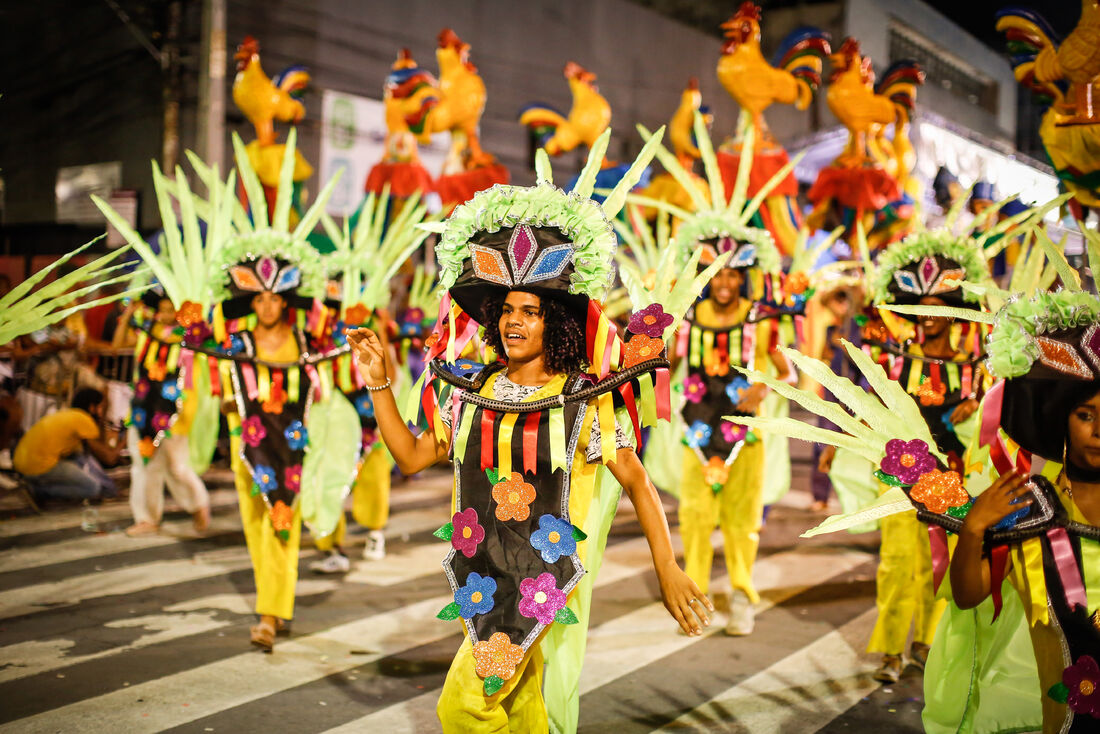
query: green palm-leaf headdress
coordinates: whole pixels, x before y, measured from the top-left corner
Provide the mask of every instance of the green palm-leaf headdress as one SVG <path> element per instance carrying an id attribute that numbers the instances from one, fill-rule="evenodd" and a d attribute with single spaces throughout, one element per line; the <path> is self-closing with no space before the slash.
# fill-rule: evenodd
<path id="1" fill-rule="evenodd" d="M 780 269 L 780 256 L 769 231 L 750 225 L 766 196 L 784 180 L 801 158 L 796 157 L 777 172 L 750 200 L 747 195 L 753 158 L 754 129 L 750 127 L 746 133 L 734 188 L 728 200 L 716 156 L 703 118 L 697 111 L 694 116 L 694 133 L 703 162 L 710 195 L 709 201 L 697 189 L 690 172 L 685 169 L 671 152 L 662 146 L 657 151 L 657 157 L 665 168 L 690 195 L 695 210 L 690 212 L 667 202 L 631 195 L 631 200 L 642 205 L 655 207 L 668 213 L 680 220 L 674 242 L 683 260 L 700 247 L 710 248 L 710 256 L 732 252 L 727 267 L 756 267 L 766 273 L 778 273 Z M 643 127 L 638 125 L 639 132 L 648 140 L 651 134 Z"/>
<path id="2" fill-rule="evenodd" d="M 427 205 L 421 202 L 419 191 L 406 201 L 400 213 L 387 225 L 387 216 L 391 204 L 388 184 L 380 194 L 370 193 L 360 208 L 358 221 L 353 232 L 347 219 L 340 228 L 327 214 L 322 214 L 321 223 L 336 247 L 335 252 L 325 257 L 329 281 L 327 300 L 341 302 L 341 317 L 353 305 L 362 304 L 372 311 L 386 306 L 390 298 L 390 282 L 401 266 L 422 244 L 430 233 L 419 227 L 427 211 Z"/>

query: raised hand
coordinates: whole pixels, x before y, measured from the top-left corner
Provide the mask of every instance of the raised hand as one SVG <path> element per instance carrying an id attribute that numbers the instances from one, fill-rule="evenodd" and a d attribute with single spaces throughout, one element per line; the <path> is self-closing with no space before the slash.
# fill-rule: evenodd
<path id="1" fill-rule="evenodd" d="M 355 354 L 360 369 L 369 386 L 374 387 L 381 387 L 387 383 L 387 371 L 384 345 L 378 335 L 369 328 L 361 328 L 348 332 L 347 336 L 348 342 Z"/>
<path id="2" fill-rule="evenodd" d="M 991 487 L 978 496 L 965 519 L 963 531 L 979 538 L 990 528 L 1007 516 L 1031 504 L 1033 499 L 1025 496 L 1031 491 L 1026 485 L 1028 477 L 1014 473 L 1007 473 L 1000 476 Z"/>

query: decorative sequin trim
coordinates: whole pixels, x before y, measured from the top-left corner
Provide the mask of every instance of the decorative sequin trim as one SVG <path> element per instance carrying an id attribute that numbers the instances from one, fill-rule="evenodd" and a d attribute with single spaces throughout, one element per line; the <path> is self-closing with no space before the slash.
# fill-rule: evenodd
<path id="1" fill-rule="evenodd" d="M 525 284 L 558 278 L 572 259 L 573 253 L 573 248 L 571 244 L 561 244 L 544 249 L 539 255 L 533 267 L 522 281 Z"/>
<path id="2" fill-rule="evenodd" d="M 1040 361 L 1045 365 L 1062 373 L 1088 380 L 1093 378 L 1093 372 L 1079 355 L 1074 347 L 1064 342 L 1046 337 L 1038 336 L 1032 338 L 1038 348 Z"/>
<path id="3" fill-rule="evenodd" d="M 505 286 L 512 286 L 513 282 L 503 257 L 500 252 L 480 245 L 471 244 L 472 262 L 475 274 L 478 278 Z"/>

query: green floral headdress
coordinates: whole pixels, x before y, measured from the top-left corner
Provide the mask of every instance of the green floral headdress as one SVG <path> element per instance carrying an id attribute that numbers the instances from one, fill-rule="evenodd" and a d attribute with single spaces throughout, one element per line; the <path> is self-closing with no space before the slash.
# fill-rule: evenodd
<path id="1" fill-rule="evenodd" d="M 962 306 L 966 304 L 980 305 L 982 298 L 978 294 L 963 289 L 960 284 L 964 281 L 984 285 L 990 280 L 988 267 L 980 245 L 969 237 L 952 235 L 947 229 L 915 233 L 887 247 L 879 256 L 871 286 L 877 303 L 918 303 L 922 297 L 933 296 L 940 297 L 951 305 Z"/>

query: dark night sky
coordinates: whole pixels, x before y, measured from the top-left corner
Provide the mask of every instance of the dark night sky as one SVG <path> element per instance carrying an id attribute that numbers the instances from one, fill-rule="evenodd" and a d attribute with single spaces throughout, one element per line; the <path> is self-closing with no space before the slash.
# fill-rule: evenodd
<path id="1" fill-rule="evenodd" d="M 1049 0 L 1045 2 L 1027 1 L 1013 3 L 995 2 L 988 0 L 924 0 L 929 4 L 993 48 L 1003 50 L 1003 36 L 995 30 L 995 13 L 1001 8 L 1014 6 L 1039 10 L 1058 33 L 1064 36 L 1072 30 L 1080 14 L 1080 3 L 1076 0 Z"/>

